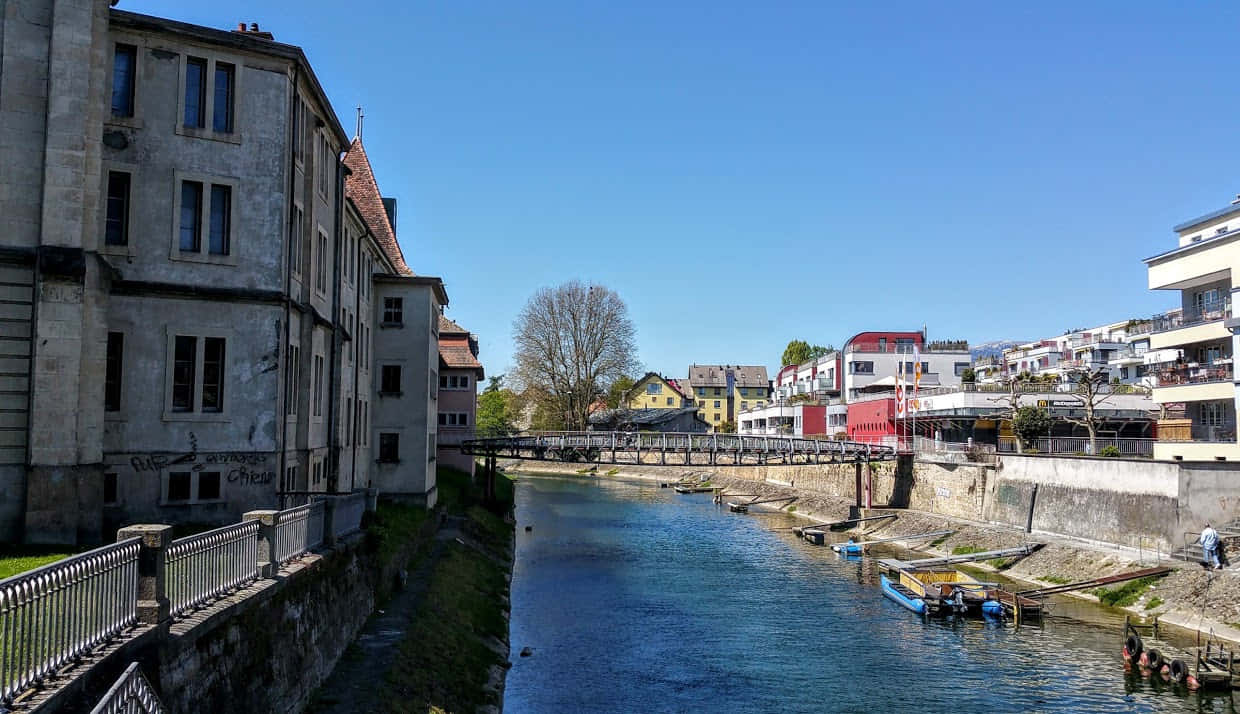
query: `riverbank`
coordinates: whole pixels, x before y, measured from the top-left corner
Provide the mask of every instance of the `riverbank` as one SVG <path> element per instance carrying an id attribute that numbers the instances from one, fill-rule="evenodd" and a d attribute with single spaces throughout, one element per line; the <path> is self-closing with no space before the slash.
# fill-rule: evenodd
<path id="1" fill-rule="evenodd" d="M 502 708 L 504 684 L 509 662 L 510 585 L 514 554 L 514 526 L 510 515 L 513 501 L 511 480 L 498 478 L 495 504 L 483 504 L 481 490 L 463 473 L 442 467 L 438 472 L 440 503 L 432 515 L 441 525 L 416 548 L 417 554 L 394 578 L 397 590 L 377 611 L 307 710 L 313 714 L 332 714 L 362 711 L 409 712 L 499 712 Z M 402 533 L 378 534 L 379 548 L 393 538 L 403 540 Z"/>
<path id="2" fill-rule="evenodd" d="M 1240 643 L 1240 574 L 1236 571 L 1206 571 L 1196 565 L 1167 559 L 1166 554 L 1141 553 L 1133 549 L 1039 532 L 1028 534 L 1014 528 L 898 508 L 899 518 L 871 528 L 854 529 L 854 534 L 866 533 L 878 537 L 897 537 L 948 529 L 956 531 L 950 536 L 930 542 L 901 540 L 895 544 L 934 556 L 993 550 L 1030 542 L 1045 543 L 1044 547 L 1025 558 L 973 564 L 977 568 L 999 572 L 1014 580 L 1043 587 L 1081 581 L 1161 564 L 1177 569 L 1172 574 L 1150 581 L 1138 581 L 1092 592 L 1073 592 L 1070 596 L 1116 607 L 1139 617 L 1158 617 L 1162 623 Z M 580 465 L 523 461 L 506 464 L 511 470 L 552 475 L 593 476 L 668 482 L 684 477 L 708 478 L 712 484 L 737 493 L 759 494 L 762 498 L 796 497 L 791 504 L 778 509 L 812 521 L 827 522 L 847 518 L 853 500 L 815 492 L 789 484 L 730 477 L 724 469 L 711 470 L 707 467 L 655 466 L 600 466 L 592 471 Z"/>

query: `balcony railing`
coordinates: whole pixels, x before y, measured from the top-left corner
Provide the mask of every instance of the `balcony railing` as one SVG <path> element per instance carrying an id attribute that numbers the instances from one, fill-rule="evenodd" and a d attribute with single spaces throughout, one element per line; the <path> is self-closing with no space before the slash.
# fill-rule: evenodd
<path id="1" fill-rule="evenodd" d="M 1156 375 L 1159 387 L 1167 387 L 1183 385 L 1216 383 L 1233 381 L 1234 367 L 1230 362 L 1224 363 L 1215 362 L 1209 365 L 1186 365 L 1179 367 L 1157 370 Z"/>
<path id="2" fill-rule="evenodd" d="M 846 353 L 913 354 L 915 345 L 902 343 L 854 343 L 847 346 Z M 921 348 L 922 354 L 967 354 L 969 350 L 967 345 L 961 346 L 954 344 L 933 344 Z"/>
<path id="3" fill-rule="evenodd" d="M 1153 332 L 1162 332 L 1206 323 L 1231 317 L 1232 313 L 1232 308 L 1230 296 L 1213 301 L 1209 301 L 1177 313 L 1165 313 L 1156 315 L 1152 318 Z"/>

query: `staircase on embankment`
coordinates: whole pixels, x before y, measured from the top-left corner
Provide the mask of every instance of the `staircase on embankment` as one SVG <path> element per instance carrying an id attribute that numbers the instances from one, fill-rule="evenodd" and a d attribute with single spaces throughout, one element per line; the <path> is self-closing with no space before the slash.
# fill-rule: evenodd
<path id="1" fill-rule="evenodd" d="M 1187 543 L 1171 554 L 1172 558 L 1190 562 L 1202 563 L 1204 559 L 1204 553 L 1200 543 Z M 1217 527 L 1220 541 L 1233 546 L 1233 551 L 1235 543 L 1240 543 L 1240 517 L 1224 525 Z"/>

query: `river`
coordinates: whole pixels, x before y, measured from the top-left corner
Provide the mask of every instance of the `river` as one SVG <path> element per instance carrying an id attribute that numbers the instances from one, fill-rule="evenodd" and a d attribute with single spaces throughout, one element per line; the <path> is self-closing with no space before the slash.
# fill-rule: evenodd
<path id="1" fill-rule="evenodd" d="M 977 621 L 924 621 L 881 596 L 873 560 L 849 560 L 797 540 L 787 528 L 801 521 L 787 513 L 732 514 L 712 503 L 709 495 L 682 496 L 651 482 L 591 478 L 522 476 L 516 486 L 518 534 L 512 588 L 511 640 L 514 664 L 507 677 L 505 710 L 511 714 L 607 712 L 1190 712 L 1237 712 L 1232 695 L 1183 694 L 1123 672 L 1120 656 L 1123 615 L 1082 601 L 1057 600 L 1043 626 L 1016 628 Z M 527 646 L 533 656 L 517 656 Z"/>

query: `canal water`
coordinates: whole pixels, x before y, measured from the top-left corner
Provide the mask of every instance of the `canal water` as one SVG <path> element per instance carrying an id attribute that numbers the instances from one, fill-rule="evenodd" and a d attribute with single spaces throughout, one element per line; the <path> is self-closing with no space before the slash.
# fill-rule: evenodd
<path id="1" fill-rule="evenodd" d="M 522 476 L 516 486 L 517 550 L 512 587 L 511 640 L 514 664 L 507 677 L 505 709 L 509 714 L 611 712 L 1237 712 L 1232 695 L 1183 694 L 1124 673 L 1120 658 L 1122 617 L 1086 602 L 1059 601 L 1043 626 L 1020 629 L 977 621 L 924 621 L 882 596 L 872 560 L 848 560 L 797 540 L 785 529 L 799 522 L 794 516 L 778 513 L 732 514 L 713 504 L 709 495 L 680 496 L 651 482 Z M 524 646 L 532 649 L 530 657 L 517 656 Z"/>

